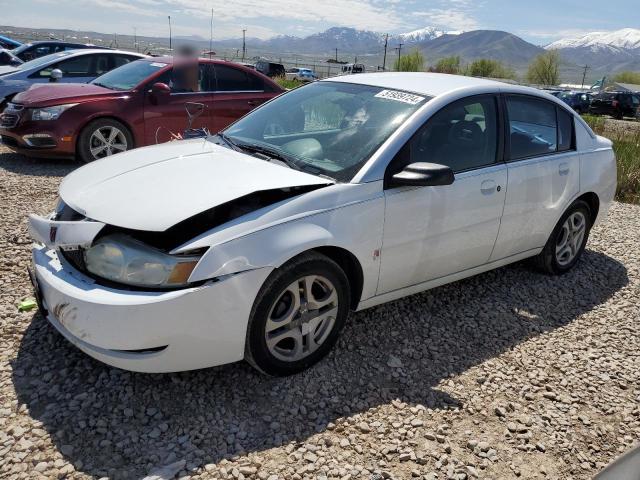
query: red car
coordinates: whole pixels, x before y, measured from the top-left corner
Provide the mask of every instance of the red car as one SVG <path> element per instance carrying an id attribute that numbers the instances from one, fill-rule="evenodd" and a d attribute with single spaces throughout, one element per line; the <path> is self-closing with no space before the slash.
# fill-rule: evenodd
<path id="1" fill-rule="evenodd" d="M 192 128 L 205 128 L 212 132 L 217 132 L 262 103 L 285 91 L 270 79 L 256 71 L 234 63 L 209 59 L 157 57 L 132 62 L 109 72 L 86 84 L 45 84 L 36 86 L 15 96 L 0 116 L 0 137 L 3 144 L 18 152 L 29 156 L 46 157 L 77 157 L 85 163 L 136 147 L 164 142 L 177 137 L 189 126 L 185 103 L 204 104 L 203 113 L 193 121 Z"/>

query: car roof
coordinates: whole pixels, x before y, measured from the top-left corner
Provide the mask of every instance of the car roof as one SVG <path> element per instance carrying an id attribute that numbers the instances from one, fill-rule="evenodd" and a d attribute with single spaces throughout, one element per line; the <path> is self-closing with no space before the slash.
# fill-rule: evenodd
<path id="1" fill-rule="evenodd" d="M 459 88 L 463 88 L 483 86 L 499 88 L 508 85 L 501 82 L 472 77 L 435 73 L 419 72 L 383 72 L 379 73 L 365 73 L 354 75 L 347 75 L 328 78 L 321 81 L 334 81 L 375 86 L 384 88 L 404 90 L 435 97 Z"/>

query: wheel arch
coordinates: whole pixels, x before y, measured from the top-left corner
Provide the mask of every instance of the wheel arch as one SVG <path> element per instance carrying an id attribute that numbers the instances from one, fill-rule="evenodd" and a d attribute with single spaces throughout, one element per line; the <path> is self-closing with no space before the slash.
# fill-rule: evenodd
<path id="1" fill-rule="evenodd" d="M 361 299 L 364 281 L 364 275 L 362 267 L 356 256 L 345 248 L 334 246 L 323 246 L 308 250 L 317 252 L 329 258 L 338 264 L 345 273 L 349 281 L 350 289 L 350 304 L 352 310 L 356 309 Z"/>
<path id="2" fill-rule="evenodd" d="M 591 224 L 593 225 L 598 215 L 600 207 L 600 200 L 597 194 L 593 192 L 587 192 L 576 198 L 576 201 L 579 200 L 586 202 L 589 207 L 591 215 Z"/>

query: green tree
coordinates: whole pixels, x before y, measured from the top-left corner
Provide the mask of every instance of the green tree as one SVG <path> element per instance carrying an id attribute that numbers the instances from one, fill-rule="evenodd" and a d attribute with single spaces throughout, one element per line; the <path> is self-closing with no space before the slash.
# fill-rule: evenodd
<path id="1" fill-rule="evenodd" d="M 640 85 L 640 72 L 625 71 L 617 74 L 613 77 L 613 81 L 622 83 L 626 83 Z"/>
<path id="2" fill-rule="evenodd" d="M 459 74 L 461 70 L 461 61 L 459 56 L 451 56 L 449 57 L 441 58 L 432 69 L 434 72 L 452 74 Z"/>
<path id="3" fill-rule="evenodd" d="M 559 69 L 560 65 L 560 53 L 556 50 L 550 50 L 535 57 L 528 67 L 527 78 L 529 82 L 540 85 L 558 85 L 560 81 Z"/>
<path id="4" fill-rule="evenodd" d="M 516 75 L 513 70 L 505 66 L 500 61 L 489 59 L 478 59 L 468 65 L 464 71 L 464 74 L 469 76 L 505 79 L 516 79 Z"/>
<path id="5" fill-rule="evenodd" d="M 425 60 L 423 54 L 416 48 L 407 54 L 403 55 L 400 59 L 396 59 L 394 66 L 394 70 L 398 71 L 411 72 L 416 72 L 423 71 L 424 69 Z"/>

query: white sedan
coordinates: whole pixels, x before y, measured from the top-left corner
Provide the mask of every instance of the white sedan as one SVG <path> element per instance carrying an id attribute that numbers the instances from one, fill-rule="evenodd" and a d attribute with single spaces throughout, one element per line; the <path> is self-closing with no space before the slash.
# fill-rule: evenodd
<path id="1" fill-rule="evenodd" d="M 616 167 L 611 141 L 598 136 L 564 103 L 538 90 L 472 78 L 426 73 L 380 73 L 331 78 L 291 91 L 258 108 L 216 136 L 137 149 L 86 165 L 63 179 L 58 206 L 49 217 L 30 216 L 30 230 L 34 240 L 32 277 L 43 314 L 62 334 L 84 352 L 108 364 L 134 371 L 163 372 L 202 368 L 245 359 L 267 375 L 287 375 L 309 367 L 329 352 L 352 310 L 360 310 L 532 257 L 543 271 L 557 275 L 572 269 L 582 255 L 591 227 L 605 217 L 616 188 Z"/>

